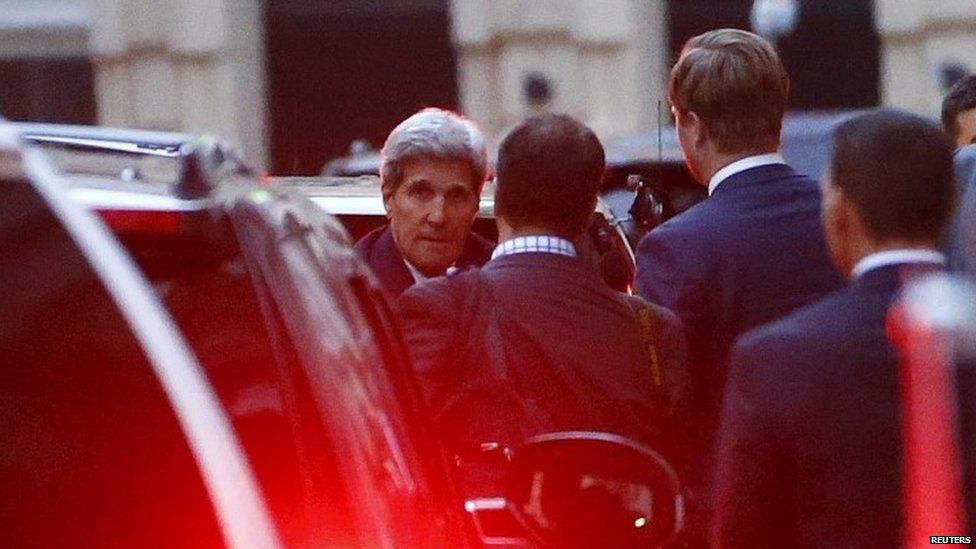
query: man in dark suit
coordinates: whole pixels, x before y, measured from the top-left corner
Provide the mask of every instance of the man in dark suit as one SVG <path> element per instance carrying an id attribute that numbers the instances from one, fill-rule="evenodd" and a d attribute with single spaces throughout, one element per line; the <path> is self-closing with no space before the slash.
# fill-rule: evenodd
<path id="1" fill-rule="evenodd" d="M 722 417 L 716 477 L 717 494 L 716 533 L 719 547 L 898 547 L 903 543 L 899 382 L 899 358 L 886 333 L 889 309 L 903 285 L 922 274 L 942 271 L 945 258 L 937 250 L 952 212 L 955 195 L 951 145 L 938 126 L 917 116 L 895 111 L 881 111 L 854 118 L 835 130 L 833 159 L 821 184 L 823 225 L 833 262 L 851 281 L 849 287 L 740 337 L 733 350 Z"/>
<path id="2" fill-rule="evenodd" d="M 495 205 L 500 243 L 484 268 L 421 283 L 403 293 L 396 306 L 408 348 L 440 435 L 451 452 L 464 457 L 476 454 L 482 442 L 497 442 L 503 447 L 518 447 L 527 436 L 558 430 L 605 430 L 638 439 L 663 449 L 671 428 L 679 429 L 672 419 L 681 402 L 685 380 L 685 346 L 680 324 L 672 313 L 609 288 L 588 264 L 577 259 L 573 240 L 581 236 L 594 208 L 604 168 L 604 149 L 591 130 L 568 116 L 547 114 L 529 119 L 509 133 L 499 148 Z M 470 490 L 491 486 L 462 471 Z"/>
<path id="3" fill-rule="evenodd" d="M 483 134 L 471 121 L 454 113 L 438 109 L 424 109 L 404 121 L 391 132 L 383 148 L 380 176 L 382 197 L 389 221 L 388 225 L 375 230 L 360 239 L 355 247 L 393 299 L 417 281 L 445 274 L 448 267 L 462 269 L 483 264 L 488 258 L 493 245 L 470 230 L 478 209 L 480 195 L 486 176 L 487 156 Z"/>
<path id="4" fill-rule="evenodd" d="M 792 170 L 779 154 L 781 123 L 788 97 L 788 77 L 773 47 L 760 37 L 742 30 L 720 29 L 692 38 L 685 46 L 669 77 L 668 92 L 680 145 L 690 172 L 709 190 L 709 198 L 651 231 L 638 245 L 636 287 L 640 296 L 677 312 L 688 338 L 696 439 L 690 451 L 694 458 L 685 462 L 682 471 L 693 489 L 692 528 L 698 511 L 707 516 L 710 505 L 707 473 L 710 469 L 716 424 L 725 378 L 729 348 L 740 333 L 781 316 L 843 284 L 843 279 L 831 268 L 819 224 L 819 197 L 815 181 Z"/>

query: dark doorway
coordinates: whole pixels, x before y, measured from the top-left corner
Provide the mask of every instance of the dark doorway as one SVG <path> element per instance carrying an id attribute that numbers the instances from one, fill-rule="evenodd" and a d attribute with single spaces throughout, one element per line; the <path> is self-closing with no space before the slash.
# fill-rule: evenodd
<path id="1" fill-rule="evenodd" d="M 0 95 L 0 116 L 10 120 L 24 121 L 79 124 L 95 124 L 97 113 L 94 89 L 94 73 L 91 61 L 86 58 L 29 58 L 0 60 L 0 81 L 3 85 Z"/>
<path id="2" fill-rule="evenodd" d="M 842 2 L 826 2 L 819 0 L 799 0 L 800 9 L 797 27 L 793 34 L 778 41 L 777 48 L 791 78 L 791 109 L 837 109 L 871 107 L 879 104 L 879 54 L 880 42 L 874 24 L 873 0 L 846 0 Z M 669 41 L 674 60 L 687 38 L 720 27 L 750 28 L 749 19 L 752 0 L 672 0 L 669 4 Z"/>
<path id="3" fill-rule="evenodd" d="M 353 140 L 364 139 L 377 149 L 396 124 L 425 105 L 457 109 L 457 89 L 455 54 L 450 37 L 450 21 L 447 0 L 267 0 L 265 5 L 266 39 L 270 95 L 268 99 L 273 174 L 309 175 L 318 173 L 329 158 L 346 155 Z"/>

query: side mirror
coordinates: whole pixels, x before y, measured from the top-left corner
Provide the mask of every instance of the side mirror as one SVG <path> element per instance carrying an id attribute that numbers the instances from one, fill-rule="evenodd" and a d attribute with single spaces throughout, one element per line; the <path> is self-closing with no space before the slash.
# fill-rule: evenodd
<path id="1" fill-rule="evenodd" d="M 667 194 L 656 186 L 639 175 L 629 175 L 628 180 L 628 188 L 632 188 L 636 195 L 629 211 L 636 225 L 644 232 L 649 231 L 675 214 L 669 203 Z"/>
<path id="2" fill-rule="evenodd" d="M 543 546 L 564 548 L 589 547 L 658 547 L 673 540 L 682 528 L 684 510 L 679 481 L 672 467 L 653 450 L 623 437 L 606 433 L 584 432 L 563 432 L 532 437 L 514 456 L 506 497 L 514 516 Z"/>

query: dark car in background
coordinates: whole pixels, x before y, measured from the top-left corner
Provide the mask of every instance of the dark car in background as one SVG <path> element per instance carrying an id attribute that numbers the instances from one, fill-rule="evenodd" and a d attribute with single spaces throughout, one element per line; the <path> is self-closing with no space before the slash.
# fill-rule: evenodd
<path id="1" fill-rule="evenodd" d="M 594 535 L 618 534 L 632 546 L 656 545 L 674 537 L 681 524 L 681 499 L 675 474 L 652 451 L 607 435 L 588 433 L 553 434 L 523 446 L 511 461 L 511 490 L 505 494 L 458 494 L 452 481 L 452 463 L 434 437 L 387 302 L 369 270 L 355 254 L 346 228 L 301 193 L 281 185 L 264 185 L 233 149 L 216 138 L 98 128 L 13 124 L 32 155 L 42 154 L 57 167 L 63 198 L 96 213 L 117 239 L 118 254 L 139 269 L 144 288 L 198 367 L 198 377 L 239 453 L 238 468 L 251 472 L 252 493 L 242 481 L 240 499 L 207 484 L 210 495 L 232 510 L 256 497 L 264 516 L 242 507 L 243 529 L 208 535 L 207 526 L 228 513 L 222 507 L 191 496 L 156 461 L 186 455 L 186 441 L 170 428 L 168 440 L 148 447 L 159 421 L 137 428 L 154 403 L 138 391 L 105 394 L 105 403 L 86 392 L 86 416 L 54 418 L 64 426 L 46 433 L 56 476 L 70 486 L 47 483 L 45 476 L 26 476 L 18 487 L 34 505 L 19 509 L 18 498 L 5 493 L 12 527 L 0 532 L 0 542 L 23 522 L 38 532 L 45 527 L 67 546 L 80 538 L 110 546 L 117 540 L 111 517 L 153 517 L 162 508 L 172 520 L 201 524 L 199 540 L 191 530 L 122 546 L 294 546 L 383 547 L 552 546 L 574 524 L 591 524 Z M 128 370 L 128 361 L 90 359 L 99 369 L 84 378 L 85 369 L 59 371 L 61 357 L 102 340 L 113 327 L 105 316 L 82 300 L 75 312 L 91 314 L 84 333 L 72 332 L 71 344 L 46 348 L 47 374 L 57 378 L 52 403 L 81 383 L 125 378 L 113 369 Z M 70 487 L 89 495 L 87 511 L 98 529 L 82 538 L 71 512 L 40 518 L 44 499 Z M 43 381 L 24 369 L 17 352 L 45 345 L 43 339 L 12 348 L 5 368 L 18 375 L 5 390 L 28 410 Z M 44 422 L 10 408 L 11 419 L 24 433 L 4 449 L 25 467 L 39 446 L 28 443 Z M 91 455 L 75 464 L 91 474 L 68 475 L 64 466 L 78 456 L 57 454 L 62 439 L 89 443 Z M 153 500 L 106 496 L 105 489 L 127 482 Z M 43 269 L 55 282 L 71 271 L 52 250 Z M 192 455 L 211 468 L 232 470 L 235 465 L 191 446 Z M 538 512 L 572 496 L 578 504 L 560 511 L 560 522 Z M 608 512 L 634 517 L 621 525 L 585 521 Z M 42 329 L 62 331 L 63 312 L 52 308 Z M 102 449 L 134 453 L 120 470 Z M 8 250 L 11 255 L 38 225 L 30 223 Z M 18 288 L 32 296 L 32 278 L 19 276 Z M 136 423 L 116 432 L 110 426 L 128 416 Z M 246 536 L 249 527 L 266 536 Z M 172 482 L 172 494 L 159 492 Z"/>
<path id="2" fill-rule="evenodd" d="M 608 140 L 605 144 L 607 163 L 603 196 L 616 218 L 625 219 L 636 214 L 625 227 L 634 245 L 647 230 L 686 210 L 707 197 L 707 188 L 695 181 L 685 165 L 674 126 L 666 125 L 659 130 L 643 132 L 617 139 Z M 785 114 L 781 134 L 781 151 L 786 161 L 799 172 L 818 179 L 828 164 L 832 131 L 842 122 L 856 115 L 861 111 L 793 111 Z M 635 197 L 635 187 L 644 191 Z M 641 179 L 644 183 L 637 186 L 635 178 Z"/>

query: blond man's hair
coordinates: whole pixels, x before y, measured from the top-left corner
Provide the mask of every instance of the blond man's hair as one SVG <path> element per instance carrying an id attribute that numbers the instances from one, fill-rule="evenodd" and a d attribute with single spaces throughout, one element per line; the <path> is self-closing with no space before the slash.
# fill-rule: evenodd
<path id="1" fill-rule="evenodd" d="M 691 38 L 684 46 L 678 60 L 672 69 L 668 84 L 668 99 L 672 106 L 683 113 L 694 112 L 702 120 L 706 137 L 713 140 L 720 152 L 732 154 L 773 150 L 779 146 L 782 119 L 787 106 L 789 91 L 789 78 L 779 57 L 772 45 L 762 38 L 752 33 L 736 29 L 718 29 Z"/>

